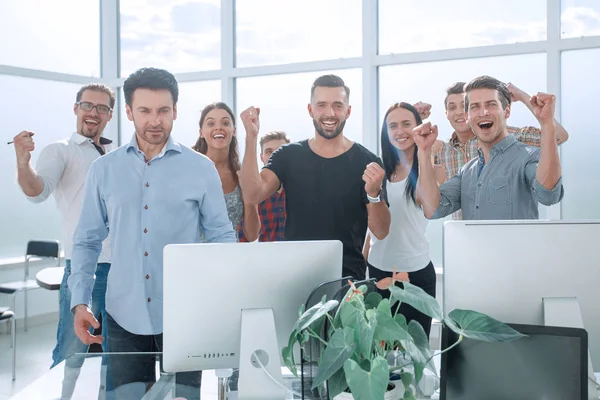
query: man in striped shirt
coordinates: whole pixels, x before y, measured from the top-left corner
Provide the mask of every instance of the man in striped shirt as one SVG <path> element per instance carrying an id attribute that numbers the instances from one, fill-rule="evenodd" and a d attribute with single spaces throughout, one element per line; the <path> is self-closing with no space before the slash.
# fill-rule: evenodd
<path id="1" fill-rule="evenodd" d="M 445 100 L 445 108 L 447 118 L 454 130 L 448 142 L 436 141 L 432 148 L 433 162 L 436 170 L 445 169 L 445 180 L 442 174 L 436 173 L 439 183 L 441 184 L 455 175 L 470 160 L 477 157 L 478 141 L 467 121 L 464 104 L 464 82 L 457 82 L 447 89 L 447 94 Z M 540 129 L 529 126 L 520 128 L 507 126 L 507 132 L 515 136 L 518 141 L 531 146 L 540 147 L 541 137 Z M 511 83 L 507 83 L 512 102 L 521 102 L 533 111 L 529 100 L 531 96 Z M 559 145 L 567 141 L 568 133 L 555 119 L 556 131 L 556 138 Z M 460 210 L 452 214 L 454 219 L 463 219 Z"/>

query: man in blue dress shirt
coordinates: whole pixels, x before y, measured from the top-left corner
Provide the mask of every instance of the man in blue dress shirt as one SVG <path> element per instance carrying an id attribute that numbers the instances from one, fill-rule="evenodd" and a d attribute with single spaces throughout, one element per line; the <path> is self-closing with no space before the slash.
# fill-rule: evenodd
<path id="1" fill-rule="evenodd" d="M 94 162 L 87 176 L 81 217 L 74 234 L 72 273 L 68 281 L 72 296 L 71 306 L 74 313 L 74 328 L 78 337 L 86 344 L 101 343 L 104 338 L 89 334 L 88 328 L 98 324 L 90 310 L 94 274 L 102 242 L 110 231 L 113 262 L 108 278 L 106 298 L 108 352 L 152 353 L 162 351 L 163 313 L 163 247 L 175 243 L 199 243 L 201 229 L 208 242 L 236 242 L 236 236 L 228 217 L 220 179 L 213 163 L 206 157 L 174 141 L 169 135 L 177 115 L 178 83 L 169 71 L 152 68 L 142 68 L 129 76 L 123 86 L 127 116 L 134 123 L 135 133 L 130 142 Z M 109 358 L 107 372 L 107 393 L 119 398 L 140 398 L 155 381 L 155 359 L 150 355 Z M 199 399 L 200 371 L 177 375 L 177 395 L 192 399 Z"/>

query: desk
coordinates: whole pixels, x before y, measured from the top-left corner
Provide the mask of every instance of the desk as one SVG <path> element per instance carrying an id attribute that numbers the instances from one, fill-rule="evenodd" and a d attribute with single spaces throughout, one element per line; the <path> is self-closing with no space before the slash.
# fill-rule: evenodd
<path id="1" fill-rule="evenodd" d="M 59 290 L 61 285 L 64 273 L 64 267 L 50 267 L 40 270 L 36 275 L 36 281 L 38 285 L 42 288 L 49 290 Z"/>

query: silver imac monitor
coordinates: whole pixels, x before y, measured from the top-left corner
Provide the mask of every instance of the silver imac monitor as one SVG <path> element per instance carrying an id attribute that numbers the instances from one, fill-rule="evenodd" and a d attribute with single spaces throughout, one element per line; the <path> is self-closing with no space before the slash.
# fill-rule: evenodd
<path id="1" fill-rule="evenodd" d="M 163 368 L 169 372 L 232 368 L 240 368 L 239 387 L 239 398 L 259 398 L 266 399 L 283 398 L 283 393 L 257 365 L 257 357 L 276 380 L 281 380 L 281 351 L 286 345 L 298 316 L 299 307 L 305 303 L 314 288 L 324 282 L 333 281 L 342 277 L 342 243 L 338 241 L 291 241 L 285 242 L 169 245 L 164 248 L 163 339 Z"/>
<path id="2" fill-rule="evenodd" d="M 445 313 L 457 308 L 476 310 L 508 323 L 583 328 L 588 332 L 589 360 L 589 375 L 600 370 L 600 221 L 563 221 L 519 220 L 515 221 L 447 221 L 443 227 L 443 308 Z M 597 392 L 594 385 L 590 384 L 590 396 Z"/>

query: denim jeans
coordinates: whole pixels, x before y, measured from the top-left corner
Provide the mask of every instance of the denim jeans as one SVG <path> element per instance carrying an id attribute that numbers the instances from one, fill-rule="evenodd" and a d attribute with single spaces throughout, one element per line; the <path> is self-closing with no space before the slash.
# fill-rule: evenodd
<path id="1" fill-rule="evenodd" d="M 107 350 L 111 354 L 107 357 L 106 400 L 121 399 L 127 400 L 142 398 L 144 394 L 156 381 L 156 371 L 157 353 L 162 353 L 162 334 L 150 335 L 139 335 L 131 333 L 120 326 L 108 313 L 105 322 L 108 330 Z M 200 400 L 200 391 L 202 371 L 184 372 L 175 374 L 175 396 L 184 398 L 188 400 Z M 129 353 L 122 356 L 114 353 Z"/>
<path id="2" fill-rule="evenodd" d="M 87 353 L 89 346 L 82 343 L 75 333 L 74 328 L 74 319 L 71 309 L 71 293 L 68 287 L 68 278 L 71 273 L 71 260 L 66 260 L 64 274 L 60 289 L 59 312 L 59 320 L 57 330 L 57 343 L 52 355 L 53 361 L 51 368 L 55 366 L 66 359 L 67 367 L 74 368 L 80 368 L 84 361 L 84 357 L 69 357 L 76 353 Z M 100 263 L 97 265 L 96 276 L 92 296 L 92 312 L 97 319 L 102 314 L 102 334 L 104 337 L 104 341 L 102 345 L 103 351 L 106 351 L 106 335 L 107 331 L 106 324 L 105 297 L 106 291 L 107 279 L 110 267 L 110 263 Z M 91 333 L 94 328 L 90 328 Z"/>

